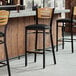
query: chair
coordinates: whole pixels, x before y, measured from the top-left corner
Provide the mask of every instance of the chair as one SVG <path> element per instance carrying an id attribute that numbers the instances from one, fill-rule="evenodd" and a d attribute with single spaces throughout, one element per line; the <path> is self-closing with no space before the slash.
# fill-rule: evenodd
<path id="1" fill-rule="evenodd" d="M 11 76 L 10 69 L 9 61 L 8 56 L 7 46 L 6 41 L 6 37 L 7 25 L 9 16 L 9 12 L 4 10 L 0 10 L 0 26 L 4 26 L 4 32 L 1 32 L 0 30 L 0 38 L 4 37 L 3 38 L 3 41 L 1 38 L 0 43 L 0 44 L 4 44 L 4 47 L 6 60 L 7 63 L 0 62 L 0 64 L 4 64 L 7 65 L 8 72 L 8 76 Z"/>
<path id="2" fill-rule="evenodd" d="M 75 10 L 76 10 L 75 6 L 73 7 L 72 8 L 72 12 L 70 20 L 69 18 L 62 19 L 58 19 L 56 22 L 56 51 L 58 51 L 58 42 L 61 41 L 62 41 L 62 49 L 64 49 L 64 42 L 71 42 L 71 44 L 72 54 L 74 52 L 73 39 L 73 26 L 75 22 L 76 24 L 76 20 L 74 18 L 75 14 L 76 16 Z M 66 34 L 65 29 L 66 27 L 70 27 L 70 29 L 71 39 L 67 38 L 64 38 L 64 31 Z M 58 27 L 62 28 L 62 39 L 58 39 Z M 62 26 L 58 24 L 61 23 L 62 23 Z M 68 24 L 69 22 L 69 26 Z"/>
<path id="3" fill-rule="evenodd" d="M 43 54 L 43 68 L 45 68 L 45 32 L 46 34 L 45 30 L 49 30 L 50 34 L 50 38 L 52 47 L 53 58 L 54 60 L 54 64 L 56 64 L 56 60 L 55 55 L 53 42 L 52 33 L 52 24 L 54 13 L 54 9 L 52 8 L 37 8 L 36 11 L 36 24 L 26 26 L 25 29 L 25 66 L 27 66 L 27 53 L 34 53 L 35 55 L 34 62 L 36 62 L 36 54 Z M 35 51 L 28 51 L 27 48 L 27 38 L 28 30 L 35 30 L 36 31 L 35 35 L 36 33 L 35 42 Z M 43 37 L 43 52 L 36 51 L 37 47 L 37 43 L 38 35 L 39 31 L 42 31 Z M 38 19 L 50 19 L 50 25 L 40 24 L 38 24 Z"/>

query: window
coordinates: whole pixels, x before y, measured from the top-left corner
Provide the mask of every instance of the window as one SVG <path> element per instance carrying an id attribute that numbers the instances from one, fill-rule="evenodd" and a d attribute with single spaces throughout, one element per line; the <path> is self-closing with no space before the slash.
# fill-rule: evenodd
<path id="1" fill-rule="evenodd" d="M 33 4 L 35 6 L 44 7 L 42 6 L 49 7 L 55 7 L 57 9 L 65 8 L 65 0 L 24 0 L 24 2 L 23 2 L 25 6 L 25 8 L 32 8 Z M 44 3 L 44 1 L 45 1 L 45 2 Z"/>
<path id="2" fill-rule="evenodd" d="M 25 6 L 25 10 L 26 9 L 32 8 L 32 0 L 24 0 L 24 2 L 23 2 Z"/>
<path id="3" fill-rule="evenodd" d="M 45 0 L 45 7 L 53 7 L 54 9 L 54 0 Z"/>
<path id="4" fill-rule="evenodd" d="M 60 9 L 65 8 L 65 0 L 45 0 L 45 7 L 55 7 L 56 9 Z"/>
<path id="5" fill-rule="evenodd" d="M 61 9 L 65 8 L 65 0 L 55 0 L 55 8 L 57 9 Z"/>
<path id="6" fill-rule="evenodd" d="M 23 2 L 25 6 L 26 9 L 32 8 L 32 6 L 36 6 L 43 7 L 43 0 L 24 0 L 24 2 Z"/>

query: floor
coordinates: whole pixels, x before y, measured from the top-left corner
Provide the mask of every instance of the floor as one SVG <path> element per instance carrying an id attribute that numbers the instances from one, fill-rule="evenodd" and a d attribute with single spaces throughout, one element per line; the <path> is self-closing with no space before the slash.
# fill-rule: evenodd
<path id="1" fill-rule="evenodd" d="M 24 65 L 24 57 L 21 57 L 20 61 L 19 59 L 11 60 L 10 59 L 10 64 L 11 68 L 12 76 L 76 76 L 76 41 L 74 41 L 74 51 L 73 55 L 71 52 L 71 48 L 70 43 L 65 43 L 65 48 L 63 51 L 60 45 L 59 48 L 59 52 L 56 52 L 56 57 L 57 63 L 55 66 L 53 63 L 52 52 L 51 51 L 47 51 L 46 54 L 46 67 L 44 70 L 42 67 L 42 55 L 38 55 L 37 57 L 37 61 L 35 64 L 33 61 L 33 54 L 29 54 L 28 59 L 28 65 L 26 68 Z M 1 68 L 0 69 L 0 76 L 8 76 L 7 70 L 6 66 Z"/>

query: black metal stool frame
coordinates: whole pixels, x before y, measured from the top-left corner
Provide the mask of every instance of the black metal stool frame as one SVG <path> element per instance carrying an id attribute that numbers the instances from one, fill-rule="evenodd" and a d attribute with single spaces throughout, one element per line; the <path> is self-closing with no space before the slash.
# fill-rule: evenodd
<path id="1" fill-rule="evenodd" d="M 43 54 L 43 68 L 45 68 L 45 30 L 47 29 L 40 29 L 38 28 L 34 29 L 30 29 L 25 27 L 25 66 L 27 66 L 27 53 L 29 53 L 27 50 L 27 30 L 35 30 L 36 31 L 35 42 L 35 49 L 37 49 L 37 41 L 38 35 L 39 31 L 38 33 L 39 30 L 43 31 L 43 53 L 39 52 L 32 52 L 30 53 L 35 53 L 34 60 L 35 63 L 36 61 L 36 54 Z M 51 19 L 50 24 L 50 38 L 52 46 L 52 50 L 54 62 L 54 64 L 56 64 L 56 60 L 55 56 L 54 47 L 52 35 L 52 21 L 53 19 Z M 37 14 L 38 16 L 38 10 L 36 8 L 36 24 L 39 24 L 38 23 L 38 19 Z M 54 8 L 53 10 L 52 13 L 53 11 L 52 18 L 53 18 L 54 12 Z M 38 25 L 36 25 L 36 26 L 37 26 Z"/>
<path id="2" fill-rule="evenodd" d="M 7 25 L 5 26 L 5 30 L 4 41 L 4 45 L 6 58 L 8 71 L 9 76 L 11 76 L 11 73 L 10 68 L 8 55 L 7 48 L 6 39 L 6 35 Z"/>
<path id="3" fill-rule="evenodd" d="M 4 48 L 6 60 L 7 63 L 0 62 L 0 64 L 4 64 L 7 65 L 8 72 L 8 76 L 11 76 L 11 74 L 9 62 L 8 53 L 7 49 L 6 36 L 7 28 L 8 22 L 5 26 L 4 24 L 4 34 L 3 32 L 1 38 L 2 36 L 4 41 L 0 40 L 0 44 L 4 44 Z"/>
<path id="4" fill-rule="evenodd" d="M 74 18 L 74 7 L 76 6 L 72 7 L 72 12 L 70 21 L 68 20 L 69 21 L 64 20 L 66 21 L 61 21 L 57 20 L 56 23 L 56 51 L 58 51 L 58 40 L 59 42 L 58 37 L 58 27 L 61 27 L 62 29 L 62 49 L 64 49 L 64 42 L 72 42 L 71 43 L 72 54 L 74 52 L 73 39 L 73 25 L 74 27 L 73 23 L 76 23 L 73 18 Z M 65 26 L 64 27 L 65 23 L 70 23 L 68 24 L 70 25 L 65 27 L 70 27 L 71 39 L 71 41 L 66 41 L 64 40 L 64 36 Z M 62 26 L 59 26 L 58 23 L 62 23 Z"/>

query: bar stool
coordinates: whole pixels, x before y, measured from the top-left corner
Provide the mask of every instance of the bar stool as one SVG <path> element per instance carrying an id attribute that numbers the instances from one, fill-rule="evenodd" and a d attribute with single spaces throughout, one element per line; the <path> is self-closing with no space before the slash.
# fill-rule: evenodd
<path id="1" fill-rule="evenodd" d="M 76 23 L 76 20 L 74 20 L 74 15 L 75 17 L 76 13 L 74 13 L 76 9 L 75 6 L 72 8 L 72 12 L 71 17 L 69 20 L 68 18 L 62 19 L 58 19 L 56 22 L 56 51 L 58 51 L 58 42 L 60 41 L 61 42 L 62 40 L 62 49 L 64 49 L 64 42 L 72 42 L 71 43 L 72 54 L 74 52 L 73 39 L 73 26 L 76 26 L 72 23 Z M 64 34 L 65 30 L 66 27 L 70 27 L 70 29 L 71 39 L 67 38 L 64 38 Z M 58 39 L 58 29 L 59 27 L 62 28 L 62 39 Z M 62 23 L 62 26 L 58 24 L 61 23 Z M 69 24 L 70 25 L 67 24 L 68 22 Z M 69 40 L 70 40 L 71 41 L 69 41 Z"/>
<path id="2" fill-rule="evenodd" d="M 25 66 L 27 66 L 27 53 L 34 53 L 35 55 L 34 62 L 36 62 L 36 54 L 43 54 L 43 68 L 45 68 L 45 32 L 46 34 L 45 30 L 49 30 L 51 43 L 52 47 L 53 58 L 54 60 L 54 64 L 56 64 L 56 60 L 55 55 L 53 42 L 52 33 L 52 24 L 54 13 L 54 9 L 52 8 L 37 8 L 36 11 L 36 24 L 26 26 L 25 29 Z M 35 30 L 36 31 L 35 35 L 36 33 L 35 44 L 35 50 L 37 49 L 37 43 L 38 35 L 39 31 L 42 31 L 43 37 L 43 52 L 36 51 L 32 51 L 27 50 L 27 38 L 28 30 Z M 40 24 L 38 24 L 38 19 L 50 19 L 50 25 Z"/>
<path id="3" fill-rule="evenodd" d="M 0 10 L 0 26 L 4 26 L 4 32 L 1 32 L 0 30 L 0 37 L 3 37 L 3 40 L 0 40 L 0 44 L 4 44 L 4 49 L 6 60 L 7 63 L 0 62 L 0 64 L 4 64 L 7 65 L 8 72 L 8 76 L 11 76 L 10 69 L 9 61 L 8 56 L 7 46 L 6 41 L 6 37 L 7 25 L 9 16 L 9 12 L 4 10 Z"/>

